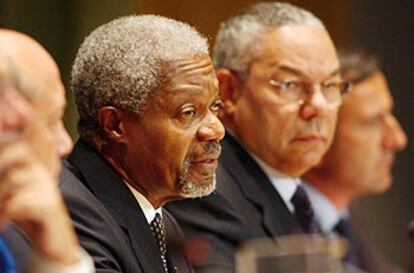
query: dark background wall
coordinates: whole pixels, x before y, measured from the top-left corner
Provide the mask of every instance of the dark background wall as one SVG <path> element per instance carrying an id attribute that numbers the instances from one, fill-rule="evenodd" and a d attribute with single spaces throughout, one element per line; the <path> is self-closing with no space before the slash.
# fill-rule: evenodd
<path id="1" fill-rule="evenodd" d="M 224 20 L 241 8 L 259 1 L 251 0 L 206 0 L 202 1 L 190 0 L 0 0 L 0 26 L 20 30 L 34 37 L 49 50 L 59 64 L 64 82 L 68 86 L 71 64 L 78 48 L 84 37 L 98 25 L 120 16 L 135 13 L 154 13 L 164 15 L 190 23 L 213 40 L 220 21 Z M 313 12 L 325 22 L 333 38 L 338 45 L 362 47 L 379 56 L 381 60 L 395 98 L 395 112 L 407 133 L 409 141 L 413 140 L 414 132 L 414 96 L 410 89 L 414 80 L 413 58 L 414 0 L 337 0 L 333 1 L 309 0 L 289 1 Z M 405 151 L 399 155 L 394 170 L 395 183 L 393 188 L 385 194 L 373 197 L 365 198 L 359 202 L 359 208 L 372 238 L 389 258 L 406 269 L 414 272 L 414 247 L 406 235 L 406 227 L 409 221 L 414 215 L 414 172 L 413 167 L 414 151 L 410 143 Z M 77 117 L 70 92 L 67 93 L 69 104 L 65 118 L 65 122 L 73 138 L 77 137 L 75 126 Z"/>

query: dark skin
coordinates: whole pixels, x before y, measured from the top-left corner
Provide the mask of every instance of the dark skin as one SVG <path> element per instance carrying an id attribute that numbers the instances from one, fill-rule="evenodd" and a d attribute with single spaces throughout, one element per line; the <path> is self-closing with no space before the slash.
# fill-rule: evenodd
<path id="1" fill-rule="evenodd" d="M 155 208 L 163 206 L 166 202 L 184 198 L 180 181 L 187 161 L 187 176 L 198 186 L 207 186 L 214 181 L 214 175 L 217 165 L 218 151 L 207 151 L 206 146 L 213 142 L 218 142 L 224 137 L 224 129 L 217 116 L 221 103 L 218 91 L 217 82 L 211 60 L 206 54 L 202 56 L 189 57 L 169 62 L 165 64 L 167 80 L 159 89 L 154 91 L 144 111 L 139 116 L 113 107 L 103 107 L 99 113 L 99 122 L 109 140 L 107 145 L 102 148 L 101 152 L 105 158 L 118 172 L 125 180 L 148 199 Z"/>

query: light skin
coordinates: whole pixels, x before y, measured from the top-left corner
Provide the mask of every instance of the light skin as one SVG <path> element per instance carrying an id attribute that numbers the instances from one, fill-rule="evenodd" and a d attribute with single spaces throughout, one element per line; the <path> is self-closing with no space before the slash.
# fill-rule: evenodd
<path id="1" fill-rule="evenodd" d="M 3 223 L 7 219 L 16 223 L 31 240 L 35 249 L 44 257 L 59 264 L 66 265 L 78 262 L 78 242 L 68 214 L 58 188 L 57 175 L 60 169 L 59 158 L 71 150 L 72 143 L 62 124 L 62 119 L 65 103 L 64 92 L 58 69 L 52 58 L 40 45 L 30 38 L 17 32 L 6 30 L 0 30 L 0 49 L 3 53 L 0 58 L 6 58 L 12 61 L 17 69 L 15 73 L 23 80 L 22 87 L 26 94 L 30 94 L 31 119 L 0 132 L 2 135 L 11 131 L 18 129 L 18 133 L 13 140 L 1 141 L 0 146 L 0 219 Z"/>
<path id="2" fill-rule="evenodd" d="M 331 147 L 320 166 L 310 171 L 304 178 L 327 195 L 339 210 L 346 208 L 353 199 L 365 195 L 385 192 L 391 185 L 392 179 L 391 169 L 394 161 L 395 153 L 405 148 L 407 142 L 407 138 L 398 121 L 393 114 L 393 101 L 385 78 L 382 72 L 378 71 L 361 83 L 356 84 L 345 100 L 340 110 L 336 135 Z"/>
<path id="3" fill-rule="evenodd" d="M 23 96 L 16 91 L 13 87 L 9 85 L 0 86 L 0 107 L 1 111 L 0 116 L 0 132 L 12 132 L 21 131 L 24 126 L 28 123 L 31 118 L 32 113 L 32 109 L 29 103 L 25 100 Z M 2 133 L 2 141 L 5 141 L 6 135 Z M 11 136 L 8 133 L 7 137 Z"/>
<path id="4" fill-rule="evenodd" d="M 227 127 L 233 131 L 244 146 L 272 167 L 288 175 L 296 177 L 300 176 L 310 168 L 318 163 L 328 148 L 333 138 L 339 104 L 330 104 L 316 86 L 303 103 L 284 103 L 269 84 L 270 79 L 281 81 L 288 80 L 294 80 L 303 81 L 314 84 L 322 84 L 340 80 L 338 73 L 339 64 L 334 46 L 327 32 L 313 27 L 298 25 L 291 25 L 277 28 L 268 29 L 259 42 L 262 50 L 258 56 L 251 64 L 247 78 L 243 82 L 235 74 L 227 69 L 217 69 L 217 75 L 220 85 L 220 92 L 224 105 L 221 117 Z"/>
<path id="5" fill-rule="evenodd" d="M 214 187 L 217 162 L 220 153 L 218 142 L 224 137 L 224 129 L 217 117 L 221 104 L 219 96 L 217 82 L 211 60 L 208 55 L 201 56 L 191 56 L 165 63 L 164 67 L 167 73 L 167 80 L 159 89 L 155 90 L 143 112 L 137 115 L 112 107 L 103 107 L 99 113 L 99 121 L 108 139 L 108 145 L 102 148 L 101 152 L 110 164 L 122 175 L 125 180 L 147 198 L 152 205 L 156 208 L 163 206 L 168 201 L 208 194 Z M 187 194 L 183 187 L 189 182 L 202 191 Z"/>

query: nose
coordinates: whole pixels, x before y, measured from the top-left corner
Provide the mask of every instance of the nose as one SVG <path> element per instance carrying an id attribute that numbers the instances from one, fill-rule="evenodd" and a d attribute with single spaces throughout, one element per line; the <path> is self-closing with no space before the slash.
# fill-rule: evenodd
<path id="1" fill-rule="evenodd" d="M 61 122 L 59 126 L 58 132 L 56 142 L 57 140 L 57 145 L 58 149 L 57 150 L 59 157 L 62 157 L 68 154 L 69 154 L 73 147 L 73 142 L 71 138 L 65 128 L 62 122 Z"/>
<path id="2" fill-rule="evenodd" d="M 224 127 L 218 117 L 212 113 L 209 113 L 204 124 L 199 128 L 197 136 L 202 141 L 219 141 L 224 137 L 225 131 Z"/>
<path id="3" fill-rule="evenodd" d="M 301 117 L 305 120 L 310 120 L 316 117 L 317 117 L 328 110 L 333 107 L 339 107 L 336 105 L 330 105 L 320 89 L 320 85 L 319 87 L 314 86 L 313 89 L 308 95 L 306 100 L 302 101 L 301 106 L 300 113 Z"/>
<path id="4" fill-rule="evenodd" d="M 406 147 L 407 143 L 407 137 L 404 131 L 395 116 L 391 114 L 390 114 L 385 117 L 385 128 L 383 138 L 383 144 L 385 148 L 390 149 L 397 151 L 401 151 L 402 150 Z"/>

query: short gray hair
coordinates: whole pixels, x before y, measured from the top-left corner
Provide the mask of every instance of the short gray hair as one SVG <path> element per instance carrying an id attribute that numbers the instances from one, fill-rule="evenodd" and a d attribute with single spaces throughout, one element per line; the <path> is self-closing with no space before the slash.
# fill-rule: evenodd
<path id="1" fill-rule="evenodd" d="M 325 29 L 324 24 L 314 15 L 308 11 L 287 3 L 271 2 L 264 2 L 252 6 L 240 12 L 225 22 L 221 24 L 215 42 L 213 53 L 216 68 L 227 68 L 243 76 L 247 75 L 251 63 L 260 52 L 258 42 L 269 28 L 275 28 L 287 25 L 305 25 Z"/>
<path id="2" fill-rule="evenodd" d="M 166 74 L 162 66 L 166 62 L 185 57 L 208 54 L 208 46 L 207 39 L 200 34 L 192 27 L 187 24 L 163 17 L 154 15 L 135 15 L 120 18 L 103 25 L 94 30 L 84 41 L 80 47 L 72 68 L 72 88 L 80 117 L 78 128 L 80 135 L 91 144 L 97 144 L 102 139 L 103 135 L 97 120 L 97 114 L 100 108 L 107 106 L 113 106 L 137 114 L 141 113 L 147 104 L 153 90 L 158 89 L 165 80 Z"/>

